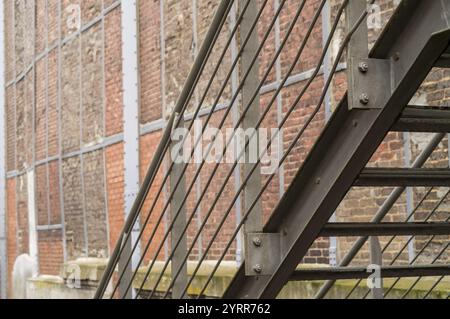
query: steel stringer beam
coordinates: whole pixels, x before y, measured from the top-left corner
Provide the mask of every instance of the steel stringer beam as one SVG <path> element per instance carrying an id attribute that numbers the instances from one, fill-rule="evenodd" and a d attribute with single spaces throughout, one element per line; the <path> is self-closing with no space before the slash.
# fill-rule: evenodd
<path id="1" fill-rule="evenodd" d="M 385 187 L 393 186 L 391 187 L 401 186 L 406 187 L 410 186 L 423 187 L 427 186 L 432 187 L 446 187 L 450 186 L 450 169 L 434 169 L 420 168 L 416 169 L 406 168 L 365 168 L 355 182 L 354 186 L 363 187 Z"/>
<path id="2" fill-rule="evenodd" d="M 450 133 L 450 107 L 418 106 L 408 106 L 404 111 L 401 117 L 397 122 L 392 129 L 393 131 L 402 132 L 428 132 L 435 133 L 439 132 L 444 133 Z"/>
<path id="3" fill-rule="evenodd" d="M 377 236 L 431 236 L 450 235 L 450 223 L 411 223 L 381 223 L 377 224 L 371 223 L 328 223 L 322 230 L 320 236 L 323 237 L 354 237 Z"/>
<path id="4" fill-rule="evenodd" d="M 371 274 L 367 269 L 367 267 L 337 267 L 339 268 L 321 269 L 304 269 L 295 271 L 291 278 L 292 281 L 303 281 L 326 280 L 367 279 Z M 425 277 L 446 276 L 450 274 L 450 265 L 413 265 L 409 266 L 392 266 L 382 267 L 380 271 L 381 278 L 398 278 Z"/>
<path id="5" fill-rule="evenodd" d="M 438 59 L 448 46 L 450 38 L 450 26 L 447 18 L 450 14 L 450 1 L 433 1 L 405 0 L 400 3 L 399 7 L 370 54 L 370 58 L 383 59 L 391 59 L 392 95 L 381 109 L 359 110 L 349 110 L 344 98 L 287 191 L 264 228 L 265 233 L 281 233 L 281 259 L 274 275 L 257 277 L 245 277 L 245 264 L 239 270 L 225 294 L 224 298 L 245 298 L 264 299 L 275 298 L 288 281 L 314 241 L 371 157 Z"/>

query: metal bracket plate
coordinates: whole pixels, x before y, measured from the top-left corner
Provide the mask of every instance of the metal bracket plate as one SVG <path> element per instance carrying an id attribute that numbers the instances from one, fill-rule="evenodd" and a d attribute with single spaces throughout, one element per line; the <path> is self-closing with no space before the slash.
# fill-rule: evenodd
<path id="1" fill-rule="evenodd" d="M 269 276 L 274 274 L 281 260 L 281 237 L 279 233 L 247 233 L 246 237 L 245 266 L 247 276 Z"/>
<path id="2" fill-rule="evenodd" d="M 350 68 L 351 76 L 349 76 L 349 86 L 348 95 L 349 101 L 348 105 L 350 109 L 380 109 L 389 100 L 392 91 L 391 80 L 391 60 L 373 59 L 351 58 Z"/>

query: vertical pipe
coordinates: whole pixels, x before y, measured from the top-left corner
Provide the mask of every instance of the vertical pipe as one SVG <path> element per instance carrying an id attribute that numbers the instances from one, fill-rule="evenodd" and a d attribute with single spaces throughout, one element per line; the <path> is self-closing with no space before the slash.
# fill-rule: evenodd
<path id="1" fill-rule="evenodd" d="M 139 190 L 139 82 L 138 67 L 139 63 L 138 48 L 138 1 L 122 1 L 121 7 L 122 39 L 122 46 L 123 94 L 124 118 L 124 145 L 125 207 L 125 216 L 128 216 L 134 203 L 137 194 Z M 131 240 L 126 243 L 128 252 L 122 256 L 121 261 L 126 262 L 131 251 L 131 245 L 136 242 L 139 231 L 139 221 L 133 225 Z M 127 282 L 127 279 L 131 278 L 131 273 L 138 263 L 140 255 L 140 246 L 135 251 L 131 264 L 127 268 L 123 282 Z M 122 262 L 119 262 L 119 268 L 121 269 Z M 131 297 L 130 291 L 127 296 L 121 297 Z"/>
<path id="2" fill-rule="evenodd" d="M 19 217 L 18 216 L 18 201 L 17 197 L 18 191 L 19 172 L 18 165 L 18 159 L 17 152 L 18 150 L 16 136 L 15 139 L 15 154 L 14 167 L 17 173 L 14 192 L 15 192 L 15 225 L 16 229 L 15 238 L 9 240 L 14 240 L 16 247 L 19 247 L 18 224 Z M 14 80 L 14 93 L 13 97 L 14 101 L 14 126 L 16 130 L 17 128 L 17 87 L 16 83 L 17 69 L 17 57 L 14 51 L 14 62 L 13 60 L 14 68 L 13 74 Z M 12 4 L 12 10 L 11 14 L 13 22 L 12 23 L 12 27 L 13 31 L 15 32 L 16 22 L 16 6 Z M 17 47 L 16 46 L 16 40 L 14 35 L 13 38 L 13 48 Z M 18 254 L 17 248 L 13 255 L 14 260 Z M 12 290 L 8 293 L 12 295 Z"/>
<path id="3" fill-rule="evenodd" d="M 45 47 L 46 53 L 44 58 L 45 60 L 45 105 L 46 127 L 45 147 L 46 169 L 46 180 L 47 196 L 46 201 L 47 199 L 47 205 L 48 225 L 51 225 L 51 208 L 50 201 L 51 203 L 50 196 L 50 174 L 48 158 L 49 158 L 49 124 L 48 126 L 49 120 L 49 112 L 48 108 L 49 102 L 49 79 L 48 75 L 49 71 L 49 56 L 48 49 L 49 45 L 48 34 L 48 0 L 45 0 L 45 30 L 46 34 L 45 39 Z"/>
<path id="4" fill-rule="evenodd" d="M 244 38 L 251 30 L 252 33 L 243 52 L 240 66 L 242 70 L 251 70 L 242 88 L 242 106 L 248 105 L 255 91 L 257 90 L 259 81 L 259 63 L 257 58 L 255 63 L 251 64 L 254 56 L 259 45 L 259 40 L 257 28 L 252 31 L 251 26 L 256 17 L 258 10 L 258 1 L 254 0 L 250 0 L 251 2 L 242 19 L 240 31 L 240 43 L 244 42 Z M 251 206 L 261 190 L 261 167 L 259 166 L 252 175 L 244 189 L 244 209 Z M 259 200 L 250 213 L 244 227 L 245 234 L 258 232 L 262 231 L 263 222 L 262 213 L 262 205 L 261 200 Z M 244 131 L 254 129 L 260 117 L 260 103 L 259 97 L 254 100 L 247 113 L 242 123 L 242 127 Z M 244 164 L 242 164 L 242 172 L 243 176 L 247 176 L 252 173 L 252 169 L 255 164 L 250 161 L 255 154 L 250 154 L 256 151 L 259 157 L 259 139 L 256 133 L 255 137 L 258 141 L 257 150 L 253 150 L 250 146 L 248 153 L 244 155 Z M 245 0 L 239 0 L 239 13 L 245 5 Z M 245 247 L 247 251 L 251 247 Z M 253 267 L 249 265 L 250 269 Z"/>
<path id="5" fill-rule="evenodd" d="M 411 167 L 411 134 L 408 132 L 403 132 L 403 142 L 404 167 Z M 407 216 L 411 215 L 414 209 L 414 202 L 413 189 L 409 186 L 406 190 L 406 212 Z M 410 236 L 408 239 L 409 242 L 408 247 L 408 254 L 410 263 L 415 257 L 415 249 L 414 251 L 415 242 L 414 237 Z M 408 222 L 414 222 L 414 216 L 412 215 Z"/>
<path id="6" fill-rule="evenodd" d="M 6 224 L 6 174 L 5 161 L 6 157 L 5 146 L 5 118 L 6 114 L 5 107 L 6 109 L 5 96 L 5 78 L 4 76 L 5 72 L 4 68 L 5 64 L 5 52 L 4 45 L 5 47 L 4 30 L 5 23 L 4 16 L 4 1 L 0 1 L 0 89 L 0 165 L 0 299 L 6 299 L 7 293 L 7 259 Z"/>
<path id="7" fill-rule="evenodd" d="M 62 80 L 62 22 L 60 17 L 58 20 L 58 32 L 57 49 L 58 55 L 57 64 L 58 62 L 57 71 L 57 81 L 58 85 L 57 94 L 57 102 L 58 116 L 57 120 L 58 138 L 58 170 L 59 195 L 60 206 L 61 222 L 63 229 L 63 250 L 64 262 L 68 261 L 67 245 L 66 234 L 65 211 L 64 201 L 63 172 L 63 164 L 62 155 L 63 155 L 62 146 Z M 62 4 L 60 0 L 58 3 L 58 16 L 61 17 L 62 15 Z"/>
<path id="8" fill-rule="evenodd" d="M 84 145 L 83 132 L 84 134 L 83 121 L 83 115 L 84 117 L 83 108 L 83 61 L 82 57 L 83 51 L 83 33 L 80 28 L 76 30 L 77 35 L 74 37 L 78 37 L 79 44 L 78 45 L 79 53 L 78 51 L 79 67 L 79 129 L 79 149 L 81 150 Z M 84 155 L 81 151 L 79 155 L 80 163 L 80 173 L 82 204 L 83 214 L 84 236 L 84 244 L 85 254 L 87 258 L 89 255 L 89 240 L 88 233 L 86 201 L 85 187 L 84 170 Z M 80 15 L 79 17 L 80 21 L 79 25 L 82 26 L 81 15 L 81 2 L 79 2 L 80 10 L 79 8 Z"/>
<path id="9" fill-rule="evenodd" d="M 106 65 L 105 67 L 106 60 L 105 56 L 106 48 L 105 13 L 105 1 L 103 0 L 101 1 L 102 9 L 101 23 L 102 43 L 102 54 L 102 79 L 103 83 L 102 88 L 102 117 L 103 115 L 102 124 L 103 136 L 106 137 L 107 136 L 106 123 Z M 111 252 L 111 248 L 110 239 L 111 239 L 110 226 L 109 206 L 108 199 L 108 188 L 107 165 L 107 157 L 106 155 L 107 147 L 103 147 L 102 151 L 103 155 L 103 177 L 105 205 L 105 209 L 107 241 L 107 252 Z"/>
<path id="10" fill-rule="evenodd" d="M 197 0 L 192 0 L 192 13 L 193 35 L 193 61 L 198 53 L 198 19 Z M 196 201 L 200 200 L 200 196 L 202 191 L 202 179 L 200 174 L 195 182 Z M 202 205 L 199 206 L 196 212 L 197 220 L 197 226 L 199 230 L 202 223 Z M 200 260 L 202 253 L 203 248 L 202 247 L 203 240 L 202 237 L 204 236 L 200 236 L 197 242 L 198 248 L 199 253 L 198 258 Z M 199 91 L 195 89 L 194 98 L 194 105 L 198 105 L 199 101 Z M 199 122 L 194 124 L 194 130 L 197 132 L 201 132 L 202 128 Z M 196 167 L 198 171 L 201 164 L 196 162 Z M 193 122 L 198 119 L 192 118 Z M 197 135 L 194 140 L 197 141 Z"/>
<path id="11" fill-rule="evenodd" d="M 382 265 L 382 251 L 380 243 L 378 237 L 370 237 L 369 243 L 370 247 L 370 260 L 371 264 L 377 267 L 377 269 L 381 269 Z M 376 282 L 373 282 L 372 293 L 373 300 L 374 299 L 383 299 L 383 282 L 381 277 L 379 278 L 374 278 Z"/>
<path id="12" fill-rule="evenodd" d="M 236 238 L 236 262 L 239 267 L 242 263 L 243 259 L 243 235 L 241 230 Z M 238 10 L 237 6 L 237 2 L 234 2 L 230 12 L 230 32 L 233 30 L 237 22 L 237 14 Z M 240 225 L 242 218 L 242 200 L 241 195 L 236 201 L 235 207 L 236 215 L 236 226 Z M 238 82 L 238 72 L 237 68 L 234 68 L 231 79 L 231 95 L 234 96 L 235 95 L 239 85 Z M 230 47 L 231 57 L 230 63 L 236 60 L 237 56 L 238 49 L 237 38 L 234 34 Z M 232 115 L 233 127 L 235 127 L 239 119 L 239 104 L 237 98 L 235 102 L 232 106 Z M 241 185 L 241 179 L 239 167 L 236 167 L 234 174 L 235 182 L 234 189 L 236 193 Z"/>
<path id="13" fill-rule="evenodd" d="M 176 162 L 170 174 L 170 179 L 171 191 L 173 191 L 172 187 L 177 184 L 180 179 L 179 185 L 176 189 L 170 204 L 171 223 L 173 225 L 171 233 L 171 250 L 173 253 L 173 257 L 171 261 L 171 274 L 175 274 L 179 273 L 179 275 L 172 284 L 172 299 L 181 299 L 185 298 L 184 289 L 188 282 L 187 273 L 187 263 L 184 262 L 184 257 L 187 252 L 187 232 L 184 232 L 187 223 L 186 218 L 186 204 L 181 205 L 186 193 L 185 183 L 186 179 L 185 173 L 183 176 L 184 160 L 183 162 L 184 145 L 179 145 L 179 149 L 177 149 L 176 143 L 171 143 L 171 154 L 177 154 L 178 158 L 171 159 Z M 184 127 L 184 122 L 181 118 L 179 128 Z M 174 251 L 175 246 L 179 241 L 179 243 Z M 174 122 L 177 123 L 178 119 Z"/>
<path id="14" fill-rule="evenodd" d="M 330 2 L 326 2 L 322 12 L 322 45 L 324 46 L 327 41 L 331 31 L 331 13 Z M 329 237 L 329 262 L 331 266 L 337 266 L 337 251 L 338 241 L 336 237 Z M 325 118 L 328 123 L 332 115 L 332 92 L 333 88 L 331 85 L 330 88 L 326 93 L 324 102 L 325 106 Z M 323 66 L 324 78 L 324 83 L 334 74 L 331 74 L 332 64 L 332 58 L 331 53 L 327 51 Z M 331 216 L 330 222 L 336 222 L 337 218 L 336 213 Z"/>
<path id="15" fill-rule="evenodd" d="M 347 47 L 347 68 L 348 98 L 349 109 L 357 108 L 361 108 L 360 102 L 354 105 L 354 101 L 357 100 L 354 96 L 358 92 L 354 92 L 353 85 L 357 78 L 356 78 L 359 74 L 357 66 L 358 59 L 366 59 L 368 56 L 368 34 L 367 17 L 353 35 Z M 360 17 L 363 12 L 367 10 L 367 5 L 366 1 L 349 1 L 346 7 L 346 28 L 347 32 L 351 30 Z"/>
<path id="16" fill-rule="evenodd" d="M 28 141 L 29 146 L 31 142 L 32 155 L 30 167 L 27 173 L 27 184 L 28 206 L 28 217 L 29 239 L 29 255 L 34 261 L 39 270 L 38 244 L 37 223 L 36 217 L 37 213 L 36 190 L 36 168 L 35 164 L 36 158 L 36 112 L 35 103 L 36 71 L 35 54 L 36 56 L 35 48 L 36 22 L 35 24 L 36 11 L 36 6 L 33 4 L 33 20 L 31 21 L 33 38 L 32 43 L 33 47 L 32 62 L 32 66 L 29 72 L 31 72 L 32 86 L 32 96 L 31 101 L 26 100 L 26 103 L 31 103 L 32 110 L 31 114 L 32 120 L 32 126 L 31 141 Z M 25 76 L 26 99 L 28 98 L 30 93 L 28 89 L 27 81 Z"/>
<path id="17" fill-rule="evenodd" d="M 276 104 L 277 102 L 277 124 L 280 125 L 283 120 L 283 95 L 281 92 L 277 97 Z M 284 165 L 281 165 L 279 169 L 279 198 L 281 199 L 285 192 L 285 186 Z M 280 17 L 278 17 L 275 24 L 275 51 L 279 50 L 281 43 Z M 280 85 L 282 81 L 281 54 L 277 59 L 275 66 L 276 74 L 276 81 L 277 85 Z M 277 150 L 279 154 L 282 154 L 284 146 L 284 140 L 283 131 L 281 131 L 279 136 L 277 140 Z M 274 15 L 279 8 L 280 4 L 279 0 L 274 0 Z"/>
<path id="18" fill-rule="evenodd" d="M 165 77 L 166 73 L 165 56 L 165 49 L 166 51 L 165 42 L 165 25 L 164 4 L 164 0 L 159 0 L 160 16 L 160 52 L 161 62 L 160 60 L 161 70 L 160 74 L 161 82 L 161 100 L 162 112 L 161 112 L 163 120 L 165 120 L 167 116 L 166 111 L 166 98 Z M 167 204 L 168 196 L 167 185 L 164 185 L 164 189 L 163 193 L 164 197 L 164 204 Z M 164 256 L 168 256 L 169 252 L 169 249 L 167 241 L 164 244 Z M 164 161 L 163 166 L 163 173 L 164 177 L 167 173 L 168 169 L 167 161 Z M 167 230 L 168 222 L 166 214 L 164 217 L 164 223 Z"/>
<path id="19" fill-rule="evenodd" d="M 28 201 L 27 205 L 28 211 L 28 220 L 29 242 L 29 255 L 33 260 L 38 267 L 39 263 L 38 254 L 38 246 L 36 212 L 35 184 L 36 180 L 35 175 L 35 169 L 31 169 L 26 173 L 27 183 L 27 189 Z"/>

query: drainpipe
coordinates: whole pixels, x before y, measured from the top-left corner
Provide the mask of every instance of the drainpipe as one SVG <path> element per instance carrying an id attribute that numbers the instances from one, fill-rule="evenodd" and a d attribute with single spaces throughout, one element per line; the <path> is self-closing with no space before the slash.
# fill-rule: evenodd
<path id="1" fill-rule="evenodd" d="M 322 42 L 324 46 L 330 34 L 331 25 L 330 27 L 331 20 L 330 3 L 326 1 L 322 14 Z M 337 251 L 338 241 L 336 237 L 331 237 L 329 240 L 329 260 L 330 266 L 337 266 Z M 325 101 L 325 113 L 326 121 L 328 122 L 332 115 L 332 87 L 326 94 Z M 331 76 L 334 76 L 331 74 L 332 64 L 332 57 L 330 53 L 327 53 L 324 62 L 323 68 L 325 81 Z M 329 222 L 336 222 L 336 214 L 333 214 Z"/>
<path id="2" fill-rule="evenodd" d="M 0 89 L 0 164 L 0 299 L 6 299 L 7 293 L 7 254 L 6 231 L 6 195 L 6 180 L 5 159 L 6 155 L 5 148 L 5 96 L 4 66 L 5 64 L 4 57 L 4 3 L 2 0 L 0 3 Z"/>

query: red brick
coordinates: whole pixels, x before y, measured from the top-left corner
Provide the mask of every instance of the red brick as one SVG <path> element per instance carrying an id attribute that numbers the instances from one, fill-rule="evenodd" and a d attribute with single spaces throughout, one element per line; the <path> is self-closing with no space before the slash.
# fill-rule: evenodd
<path id="1" fill-rule="evenodd" d="M 106 175 L 107 185 L 106 183 L 107 197 L 108 213 L 109 229 L 110 247 L 113 248 L 117 243 L 118 238 L 124 224 L 125 213 L 124 212 L 124 166 L 123 144 L 119 143 L 109 147 L 105 150 L 106 162 Z"/>
<path id="2" fill-rule="evenodd" d="M 109 136 L 117 134 L 123 131 L 123 113 L 122 90 L 122 63 L 121 30 L 121 23 L 120 6 L 109 13 L 105 19 L 105 96 L 106 110 L 105 114 L 106 136 Z"/>

